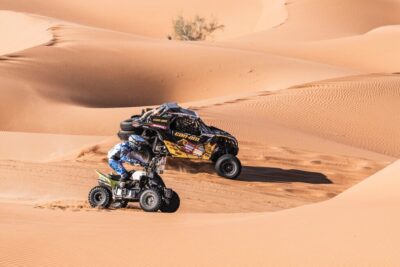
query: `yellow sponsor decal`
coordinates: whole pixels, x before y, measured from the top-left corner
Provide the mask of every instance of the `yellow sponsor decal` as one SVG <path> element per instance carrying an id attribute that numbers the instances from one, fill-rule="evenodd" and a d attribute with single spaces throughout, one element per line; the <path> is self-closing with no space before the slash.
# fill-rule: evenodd
<path id="1" fill-rule="evenodd" d="M 184 158 L 194 159 L 198 159 L 199 157 L 196 156 L 182 151 L 178 145 L 168 141 L 164 141 L 165 144 L 168 150 L 171 154 L 173 157 Z"/>
<path id="2" fill-rule="evenodd" d="M 175 157 L 181 158 L 198 159 L 209 160 L 216 147 L 216 144 L 212 144 L 208 143 L 204 145 L 204 153 L 201 155 L 196 155 L 188 153 L 182 151 L 180 146 L 184 145 L 187 141 L 185 140 L 181 140 L 183 141 L 178 143 L 180 144 L 176 144 L 169 141 L 164 141 L 165 144 L 168 150 L 174 158 Z"/>
<path id="3" fill-rule="evenodd" d="M 202 159 L 207 160 L 208 160 L 212 157 L 211 156 L 215 149 L 216 145 L 217 144 L 212 144 L 208 143 L 204 145 L 205 151 L 205 152 L 202 157 Z"/>
<path id="4" fill-rule="evenodd" d="M 191 135 L 184 133 L 177 132 L 174 134 L 177 138 L 178 137 L 186 139 L 197 142 L 200 141 L 200 138 L 196 136 Z"/>

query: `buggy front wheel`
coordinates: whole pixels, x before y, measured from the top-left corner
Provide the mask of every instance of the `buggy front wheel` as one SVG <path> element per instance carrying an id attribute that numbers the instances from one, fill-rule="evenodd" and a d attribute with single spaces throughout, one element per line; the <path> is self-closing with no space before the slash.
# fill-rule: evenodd
<path id="1" fill-rule="evenodd" d="M 226 154 L 218 158 L 215 165 L 216 172 L 221 176 L 226 178 L 233 179 L 237 178 L 240 175 L 242 167 L 239 159 L 235 156 L 231 154 Z"/>

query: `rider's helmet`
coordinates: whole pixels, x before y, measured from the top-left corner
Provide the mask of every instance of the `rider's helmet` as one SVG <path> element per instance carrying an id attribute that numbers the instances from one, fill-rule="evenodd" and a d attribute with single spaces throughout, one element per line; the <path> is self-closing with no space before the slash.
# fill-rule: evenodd
<path id="1" fill-rule="evenodd" d="M 140 149 L 142 145 L 146 144 L 147 142 L 144 138 L 138 135 L 130 135 L 128 139 L 129 143 L 131 147 L 135 147 L 139 149 Z"/>

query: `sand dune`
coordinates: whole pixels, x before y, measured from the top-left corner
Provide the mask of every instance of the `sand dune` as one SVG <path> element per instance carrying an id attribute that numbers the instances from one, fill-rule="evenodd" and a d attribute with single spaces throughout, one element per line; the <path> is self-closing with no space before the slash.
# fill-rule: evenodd
<path id="1" fill-rule="evenodd" d="M 55 2 L 49 3 L 42 0 L 25 0 L 19 1 L 1 0 L 0 8 L 22 12 L 33 13 L 102 28 L 148 36 L 164 38 L 171 32 L 171 19 L 180 14 L 190 16 L 197 14 L 217 17 L 221 23 L 226 25 L 225 31 L 217 35 L 222 38 L 230 38 L 262 31 L 250 37 L 244 37 L 249 41 L 262 41 L 287 39 L 306 40 L 317 40 L 335 38 L 365 33 L 377 27 L 399 23 L 400 5 L 397 0 L 358 0 L 354 1 L 338 0 L 299 0 L 288 2 L 280 0 L 266 1 L 257 0 L 247 1 L 225 1 L 212 2 L 195 0 L 189 2 L 180 0 L 168 1 L 158 1 L 150 3 L 141 1 L 105 0 L 97 1 L 94 9 L 93 4 L 75 0 L 66 2 Z M 275 27 L 272 31 L 268 30 Z"/>
<path id="2" fill-rule="evenodd" d="M 331 201 L 276 213 L 240 214 L 233 215 L 185 214 L 169 216 L 127 212 L 70 212 L 28 207 L 16 204 L 0 204 L 0 212 L 9 216 L 0 216 L 0 235 L 7 240 L 7 244 L 1 243 L 0 248 L 2 252 L 0 260 L 3 265 L 24 266 L 51 265 L 63 266 L 96 264 L 96 266 L 108 266 L 112 264 L 125 264 L 133 259 L 131 253 L 123 253 L 118 257 L 111 257 L 106 253 L 99 253 L 99 248 L 105 239 L 129 247 L 135 241 L 135 263 L 150 266 L 187 266 L 188 262 L 201 266 L 211 265 L 226 266 L 250 266 L 272 264 L 276 266 L 335 266 L 340 265 L 363 266 L 367 265 L 380 266 L 396 266 L 400 263 L 398 257 L 398 226 L 400 219 L 397 212 L 398 189 L 399 161 L 352 189 Z M 27 233 L 31 236 L 41 236 L 40 241 L 27 242 Z M 149 250 L 154 244 L 154 237 L 158 242 L 157 250 Z M 167 257 L 177 252 L 181 252 L 179 257 Z M 162 263 L 153 255 L 162 256 Z M 376 190 L 376 185 L 388 195 Z M 364 253 L 359 257 L 354 255 L 360 251 Z M 40 247 L 47 247 L 45 253 Z"/>
<path id="3" fill-rule="evenodd" d="M 400 2 L 396 0 L 321 0 L 181 1 L 140 1 L 110 0 L 86 1 L 0 0 L 0 56 L 0 241 L 0 266 L 231 266 L 400 266 L 398 198 L 400 166 L 399 124 L 400 82 L 397 47 L 399 38 Z M 163 178 L 181 195 L 181 209 L 175 214 L 145 214 L 132 202 L 127 209 L 101 210 L 89 208 L 86 198 L 90 188 L 96 184 L 95 168 L 108 173 L 106 153 L 118 140 L 116 136 L 120 121 L 140 111 L 143 106 L 157 105 L 169 101 L 177 101 L 196 110 L 207 123 L 226 129 L 238 137 L 243 171 L 237 181 L 223 179 L 215 174 L 212 164 L 170 159 Z M 168 41 L 166 37 L 171 33 L 171 18 L 181 14 L 187 18 L 198 14 L 208 17 L 214 16 L 227 27 L 215 36 L 215 42 L 186 42 Z"/>
<path id="4" fill-rule="evenodd" d="M 52 45 L 33 48 L 15 54 L 14 58 L 0 63 L 0 74 L 6 77 L 0 81 L 2 85 L 1 93 L 10 105 L 4 105 L 0 107 L 3 115 L 6 111 L 12 111 L 13 117 L 1 116 L 1 130 L 14 131 L 26 131 L 71 134 L 96 134 L 101 135 L 115 133 L 114 129 L 102 130 L 106 127 L 97 128 L 99 123 L 107 124 L 107 120 L 96 115 L 105 114 L 114 114 L 108 108 L 98 113 L 100 108 L 152 105 L 169 101 L 191 101 L 228 95 L 232 98 L 236 96 L 263 90 L 274 90 L 309 81 L 346 75 L 354 72 L 315 63 L 267 54 L 186 44 L 135 37 L 120 33 L 69 25 L 52 27 L 56 40 Z M 23 108 L 12 105 L 15 101 L 21 103 Z M 62 124 L 57 119 L 56 114 L 63 116 Z M 27 114 L 37 118 L 33 122 Z M 106 115 L 113 118 L 114 124 L 116 116 Z M 95 114 L 95 121 L 91 114 Z"/>
<path id="5" fill-rule="evenodd" d="M 238 38 L 254 44 L 273 42 L 273 43 L 289 41 L 302 41 L 323 40 L 355 35 L 363 34 L 375 28 L 387 25 L 399 24 L 400 4 L 397 0 L 354 0 L 350 1 L 344 0 L 296 0 L 294 1 L 287 1 L 286 7 L 288 11 L 288 17 L 285 23 L 273 29 L 260 32 Z"/>
<path id="6" fill-rule="evenodd" d="M 315 135 L 330 140 L 356 147 L 362 148 L 395 157 L 399 157 L 400 145 L 397 137 L 400 133 L 400 118 L 398 114 L 400 99 L 399 84 L 400 80 L 398 75 L 370 75 L 366 76 L 357 76 L 310 83 L 277 92 L 267 92 L 255 97 L 247 98 L 221 105 L 213 105 L 199 109 L 200 114 L 204 114 L 209 122 L 230 130 L 240 137 L 261 142 L 286 142 L 290 138 L 282 138 L 282 129 L 278 135 L 273 136 L 276 131 L 276 125 L 286 127 L 300 131 L 300 141 L 303 146 L 306 139 L 304 133 Z M 297 133 L 292 132 L 294 141 Z"/>
<path id="7" fill-rule="evenodd" d="M 385 72 L 390 73 L 399 71 L 399 61 L 397 48 L 400 41 L 400 28 L 397 26 L 387 26 L 376 28 L 365 34 L 345 38 L 316 42 L 300 45 L 297 47 L 299 52 L 297 56 L 304 59 L 313 60 L 324 63 L 355 69 L 366 72 Z M 296 57 L 295 53 L 289 53 L 286 54 Z"/>
<path id="8" fill-rule="evenodd" d="M 215 36 L 219 38 L 230 38 L 257 31 L 271 28 L 284 22 L 286 18 L 286 11 L 283 0 L 273 0 L 229 1 L 225 0 L 212 2 L 195 0 L 189 2 L 181 0 L 165 1 L 151 1 L 100 0 L 93 3 L 76 0 L 59 2 L 50 2 L 42 0 L 26 0 L 18 1 L 0 0 L 0 9 L 5 9 L 38 14 L 61 19 L 91 26 L 129 33 L 166 39 L 172 31 L 172 19 L 180 15 L 190 18 L 199 15 L 209 18 L 216 17 L 222 24 L 226 25 L 226 29 Z"/>
<path id="9" fill-rule="evenodd" d="M 348 68 L 365 73 L 386 72 L 398 72 L 398 58 L 397 48 L 399 41 L 398 17 L 400 10 L 400 3 L 396 1 L 380 1 L 376 0 L 362 1 L 354 1 L 336 0 L 322 1 L 309 0 L 291 2 L 286 5 L 289 14 L 286 22 L 280 26 L 270 30 L 263 31 L 231 40 L 225 40 L 213 44 L 222 47 L 229 47 L 251 51 L 270 53 L 333 65 L 339 67 Z"/>
<path id="10" fill-rule="evenodd" d="M 398 63 L 398 54 L 397 49 L 400 38 L 399 26 L 394 25 L 375 28 L 366 33 L 352 36 L 334 39 L 316 41 L 286 42 L 275 42 L 253 41 L 249 42 L 247 39 L 215 43 L 215 45 L 223 47 L 231 47 L 239 49 L 277 54 L 282 56 L 286 56 L 333 65 L 339 67 L 348 68 L 366 73 L 384 72 L 389 73 L 398 72 L 399 68 Z"/>
<path id="11" fill-rule="evenodd" d="M 217 213 L 274 211 L 298 206 L 324 200 L 331 198 L 387 165 L 389 161 L 385 160 L 371 160 L 357 157 L 320 153 L 312 151 L 265 145 L 257 143 L 241 143 L 240 158 L 244 167 L 242 176 L 236 181 L 224 179 L 216 175 L 213 166 L 209 163 L 180 160 L 169 160 L 167 172 L 163 176 L 167 185 L 172 187 L 180 194 L 182 201 L 180 212 L 189 213 L 197 212 L 206 213 Z M 40 163 L 13 161 L 0 161 L 2 172 L 0 202 L 24 203 L 28 200 L 30 204 L 51 208 L 70 210 L 79 205 L 87 208 L 86 198 L 89 189 L 96 185 L 97 174 L 93 171 L 98 169 L 106 173 L 111 171 L 107 164 L 106 154 L 113 140 L 107 140 L 97 145 L 88 146 L 73 157 L 59 158 L 55 161 L 48 161 L 44 164 Z M 137 210 L 137 204 L 132 204 L 132 208 Z M 36 150 L 47 152 L 40 148 Z"/>

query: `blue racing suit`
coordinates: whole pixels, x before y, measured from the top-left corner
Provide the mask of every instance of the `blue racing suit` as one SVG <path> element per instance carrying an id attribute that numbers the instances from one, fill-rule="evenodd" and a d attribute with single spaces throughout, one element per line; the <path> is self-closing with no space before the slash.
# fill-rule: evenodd
<path id="1" fill-rule="evenodd" d="M 135 149 L 133 148 L 129 142 L 124 142 L 116 145 L 108 152 L 108 159 L 109 165 L 117 174 L 121 175 L 122 178 L 126 178 L 128 177 L 128 173 L 126 169 L 124 167 L 122 163 L 127 162 L 131 164 L 136 164 L 144 162 L 144 161 L 139 153 L 136 153 Z"/>

